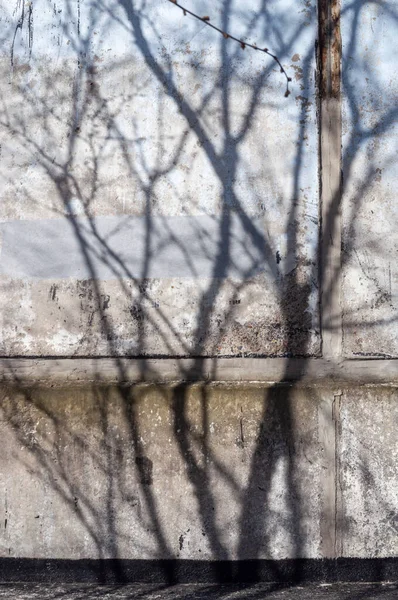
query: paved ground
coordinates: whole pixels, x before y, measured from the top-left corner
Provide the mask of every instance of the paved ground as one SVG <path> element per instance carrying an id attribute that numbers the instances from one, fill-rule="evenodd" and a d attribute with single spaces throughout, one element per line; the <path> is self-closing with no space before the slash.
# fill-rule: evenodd
<path id="1" fill-rule="evenodd" d="M 398 599 L 398 584 L 332 584 L 286 587 L 282 588 L 264 584 L 248 585 L 178 585 L 169 587 L 146 584 L 140 584 L 117 586 L 77 585 L 0 584 L 0 599 L 15 600 L 160 600 L 283 600 L 387 600 Z"/>

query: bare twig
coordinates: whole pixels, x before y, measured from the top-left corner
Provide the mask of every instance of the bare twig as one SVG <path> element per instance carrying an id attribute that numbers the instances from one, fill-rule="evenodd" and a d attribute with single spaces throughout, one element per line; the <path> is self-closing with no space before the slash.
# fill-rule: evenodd
<path id="1" fill-rule="evenodd" d="M 230 39 L 238 43 L 243 50 L 247 47 L 257 51 L 263 52 L 272 58 L 277 63 L 280 68 L 280 72 L 286 77 L 286 88 L 285 97 L 289 96 L 290 93 L 289 86 L 291 79 L 288 75 L 277 56 L 270 52 L 268 48 L 260 48 L 255 43 L 251 44 L 240 39 L 226 32 L 214 25 L 210 21 L 210 17 L 206 15 L 201 17 L 178 3 L 177 0 L 167 0 L 182 10 L 184 15 L 188 14 L 204 23 L 213 29 L 222 34 L 225 39 Z"/>

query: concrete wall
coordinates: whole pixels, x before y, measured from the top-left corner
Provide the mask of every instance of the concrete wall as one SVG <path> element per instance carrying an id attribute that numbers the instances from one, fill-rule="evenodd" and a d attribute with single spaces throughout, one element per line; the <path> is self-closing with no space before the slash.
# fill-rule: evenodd
<path id="1" fill-rule="evenodd" d="M 343 39 L 343 173 L 344 180 L 343 211 L 343 242 L 344 352 L 346 356 L 398 357 L 397 319 L 398 309 L 398 274 L 395 266 L 398 249 L 396 196 L 397 176 L 396 160 L 397 150 L 397 118 L 395 100 L 397 93 L 397 66 L 393 53 L 397 30 L 397 2 L 383 6 L 343 1 L 342 35 Z"/>
<path id="2" fill-rule="evenodd" d="M 0 462 L 1 508 L 1 557 L 76 559 L 91 558 L 147 559 L 172 558 L 210 560 L 319 558 L 324 557 L 388 557 L 397 555 L 397 446 L 396 427 L 398 409 L 396 389 L 345 388 L 334 394 L 329 389 L 251 386 L 207 386 L 199 385 L 70 388 L 2 389 L 0 430 L 2 443 Z"/>
<path id="3" fill-rule="evenodd" d="M 38 0 L 13 6 L 0 0 L 3 9 L 1 46 L 0 279 L 1 351 L 0 558 L 77 558 L 237 560 L 255 559 L 380 558 L 397 556 L 398 471 L 395 463 L 398 373 L 396 324 L 397 290 L 394 192 L 396 144 L 396 77 L 391 52 L 396 30 L 396 3 L 381 6 L 342 1 L 332 0 L 249 2 L 243 6 L 220 0 L 212 5 L 211 22 L 247 41 L 274 51 L 293 80 L 286 98 L 286 78 L 272 58 L 228 39 L 166 2 Z M 204 17 L 210 5 L 196 0 L 189 6 Z"/>
<path id="4" fill-rule="evenodd" d="M 248 41 L 272 48 L 293 77 L 291 97 L 285 99 L 286 79 L 276 62 L 263 53 L 243 49 L 166 2 L 83 2 L 38 0 L 28 5 L 3 2 L 2 89 L 1 238 L 0 273 L 2 289 L 2 354 L 26 356 L 161 355 L 318 355 L 320 350 L 316 255 L 317 251 L 319 198 L 314 49 L 317 27 L 315 2 L 276 1 L 266 9 L 253 0 L 244 9 L 217 1 L 213 8 L 214 22 Z M 201 15 L 209 8 L 200 0 L 189 5 Z"/>
<path id="5" fill-rule="evenodd" d="M 80 558 L 195 558 L 199 559 L 278 558 L 321 555 L 320 523 L 322 510 L 322 467 L 318 457 L 324 451 L 319 430 L 317 401 L 303 393 L 294 393 L 294 401 L 283 392 L 267 395 L 263 389 L 227 389 L 138 387 L 133 389 L 47 390 L 2 396 L 1 436 L 4 446 L 1 461 L 2 496 L 6 500 L 1 510 L 7 523 L 2 533 L 2 555 L 31 557 Z M 314 492 L 309 498 L 305 491 L 310 485 Z"/>

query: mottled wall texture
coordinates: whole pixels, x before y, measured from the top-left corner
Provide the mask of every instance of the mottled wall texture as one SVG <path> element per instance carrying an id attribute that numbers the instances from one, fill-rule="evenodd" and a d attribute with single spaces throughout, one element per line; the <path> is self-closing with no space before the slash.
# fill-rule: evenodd
<path id="1" fill-rule="evenodd" d="M 160 356 L 319 355 L 320 345 L 316 257 L 317 253 L 319 201 L 314 44 L 318 30 L 315 0 L 275 0 L 265 6 L 257 0 L 241 5 L 220 1 L 211 6 L 214 23 L 277 53 L 293 78 L 291 95 L 285 99 L 286 79 L 276 62 L 263 53 L 245 50 L 197 20 L 187 17 L 167 0 L 144 2 L 117 0 L 36 0 L 29 2 L 1 1 L 1 132 L 2 136 L 0 230 L 2 245 L 0 264 L 2 337 L 1 355 L 52 356 L 156 355 Z M 189 5 L 201 15 L 209 11 L 206 1 L 196 0 Z"/>
<path id="2" fill-rule="evenodd" d="M 397 518 L 398 489 L 397 440 L 398 403 L 397 390 L 348 388 L 334 395 L 326 389 L 268 388 L 260 386 L 197 386 L 166 386 L 47 388 L 32 390 L 12 387 L 1 391 L 0 433 L 2 446 L 0 457 L 0 557 L 76 559 L 89 558 L 234 560 L 339 557 L 386 557 L 398 555 Z"/>
<path id="3" fill-rule="evenodd" d="M 398 357 L 398 272 L 397 268 L 398 248 L 398 205 L 396 200 L 398 177 L 397 161 L 398 143 L 397 115 L 398 65 L 394 52 L 398 30 L 398 4 L 395 0 L 387 3 L 377 3 L 342 0 L 343 71 L 343 200 L 342 204 L 343 222 L 342 257 L 343 272 L 342 283 L 344 298 L 343 307 L 344 355 L 351 358 L 363 356 L 382 357 Z"/>
<path id="4" fill-rule="evenodd" d="M 0 568 L 4 558 L 235 560 L 398 556 L 398 437 L 398 338 L 397 119 L 398 75 L 395 49 L 398 30 L 398 1 L 328 0 L 187 0 L 187 7 L 242 41 L 237 43 L 164 0 L 0 0 Z M 247 47 L 252 42 L 279 58 Z"/>

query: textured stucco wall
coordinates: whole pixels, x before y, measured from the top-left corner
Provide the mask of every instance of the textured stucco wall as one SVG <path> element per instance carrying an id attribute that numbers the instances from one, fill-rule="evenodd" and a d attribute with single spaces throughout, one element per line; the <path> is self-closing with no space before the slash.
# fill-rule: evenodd
<path id="1" fill-rule="evenodd" d="M 160 388 L 152 386 L 143 388 L 54 390 L 7 392 L 2 394 L 1 433 L 4 448 L 0 457 L 2 510 L 1 555 L 58 558 L 194 558 L 198 559 L 277 558 L 320 555 L 319 529 L 322 489 L 322 447 L 318 432 L 317 403 L 301 391 L 291 398 L 283 392 L 268 395 L 261 389 Z M 314 490 L 310 497 L 305 491 L 310 487 Z"/>
<path id="2" fill-rule="evenodd" d="M 342 532 L 340 550 L 343 556 L 374 557 L 396 556 L 398 552 L 398 471 L 396 461 L 397 448 L 398 398 L 397 389 L 378 389 L 372 388 L 367 390 L 350 390 L 343 394 L 341 404 L 341 435 L 339 443 L 341 499 L 342 519 L 340 525 Z"/>
<path id="3" fill-rule="evenodd" d="M 344 182 L 343 203 L 343 270 L 344 354 L 349 357 L 372 356 L 398 356 L 397 318 L 398 314 L 398 274 L 396 266 L 398 251 L 397 225 L 398 215 L 396 196 L 398 170 L 396 160 L 398 147 L 396 98 L 398 93 L 398 68 L 394 51 L 398 29 L 398 5 L 396 1 L 385 4 L 350 2 L 342 0 L 343 70 L 343 176 Z"/>
<path id="4" fill-rule="evenodd" d="M 319 149 L 315 89 L 316 2 L 287 0 L 231 6 L 227 1 L 214 3 L 212 20 L 248 41 L 254 41 L 275 51 L 293 78 L 290 97 L 284 98 L 284 78 L 269 57 L 240 48 L 165 2 L 36 1 L 11 5 L 0 0 L 1 13 L 0 311 L 2 356 L 36 357 L 32 360 L 2 361 L 2 377 L 14 385 L 1 388 L 0 496 L 4 512 L 0 556 L 64 558 L 185 558 L 206 559 L 326 557 L 383 557 L 396 555 L 397 470 L 394 459 L 397 404 L 395 360 L 363 361 L 362 357 L 397 357 L 394 184 L 396 175 L 396 70 L 391 53 L 396 35 L 394 4 L 380 6 L 342 1 L 343 68 L 343 161 L 342 206 L 339 197 L 340 99 L 319 98 L 323 125 Z M 323 199 L 322 278 L 318 277 L 319 198 L 319 150 L 322 167 Z M 113 361 L 90 360 L 105 355 L 153 356 L 154 360 Z M 158 384 L 165 380 L 197 380 L 196 386 Z M 192 7 L 201 14 L 209 12 L 208 3 L 195 0 Z M 236 384 L 204 386 L 203 380 L 220 381 L 224 376 Z M 246 355 L 285 357 L 256 360 L 254 367 Z M 200 361 L 199 356 L 228 357 L 221 361 Z M 148 378 L 155 385 L 123 385 Z M 373 378 L 378 386 L 354 387 Z M 320 304 L 324 355 L 321 359 Z M 294 362 L 296 355 L 318 357 Z M 340 208 L 344 235 L 340 241 Z M 81 385 L 68 388 L 68 378 Z"/>
<path id="5" fill-rule="evenodd" d="M 2 156 L 0 170 L 0 234 L 2 241 L 0 268 L 2 336 L 0 353 L 4 355 L 251 355 L 319 354 L 320 348 L 316 257 L 319 207 L 314 45 L 317 29 L 315 1 L 277 0 L 264 7 L 254 0 L 242 7 L 216 1 L 211 8 L 212 22 L 277 53 L 292 79 L 290 97 L 284 98 L 286 80 L 270 57 L 236 45 L 166 2 L 35 0 L 29 3 L 2 1 L 1 92 Z M 211 9 L 198 0 L 189 5 L 201 15 Z"/>
<path id="6" fill-rule="evenodd" d="M 381 557 L 397 555 L 396 512 L 398 494 L 396 452 L 397 390 L 343 389 L 333 395 L 329 390 L 254 387 L 196 386 L 93 387 L 40 389 L 2 389 L 0 427 L 2 450 L 0 457 L 0 556 L 36 558 L 113 558 L 136 559 L 176 558 L 207 559 L 269 559 L 334 557 Z"/>

